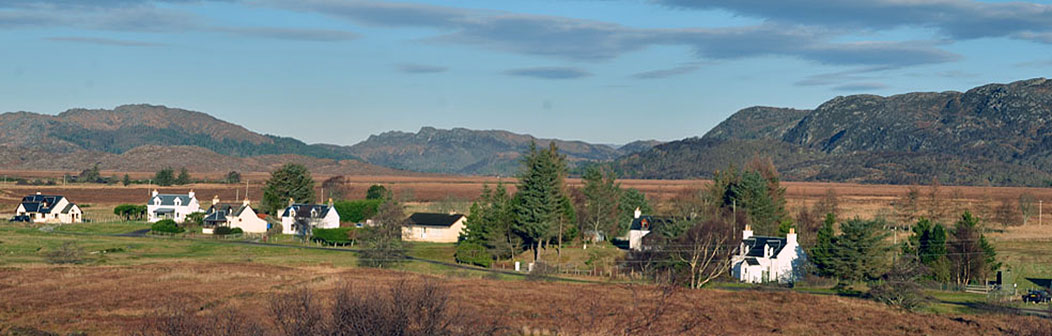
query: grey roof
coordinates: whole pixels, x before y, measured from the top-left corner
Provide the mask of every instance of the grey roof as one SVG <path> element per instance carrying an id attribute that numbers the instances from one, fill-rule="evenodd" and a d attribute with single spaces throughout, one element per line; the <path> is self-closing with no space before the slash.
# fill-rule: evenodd
<path id="1" fill-rule="evenodd" d="M 786 238 L 761 236 L 753 236 L 743 240 L 745 247 L 748 251 L 746 255 L 750 257 L 764 257 L 764 245 L 773 246 L 774 250 L 771 256 L 773 257 L 777 256 L 786 244 Z"/>
<path id="2" fill-rule="evenodd" d="M 753 266 L 758 265 L 760 264 L 758 260 L 754 257 L 749 257 L 745 259 L 745 260 L 748 265 L 752 265 Z"/>
<path id="3" fill-rule="evenodd" d="M 409 225 L 439 226 L 446 227 L 452 226 L 465 215 L 459 214 L 433 213 L 413 213 L 408 219 L 407 221 Z"/>
<path id="4" fill-rule="evenodd" d="M 21 205 L 25 208 L 26 212 L 37 212 L 47 214 L 53 212 L 53 206 L 61 201 L 65 197 L 54 195 L 42 195 L 39 194 L 35 195 L 31 195 L 23 197 Z"/>
<path id="5" fill-rule="evenodd" d="M 655 225 L 662 225 L 673 222 L 672 218 L 668 217 L 645 215 L 643 215 L 637 218 L 634 218 L 630 226 L 630 230 L 652 230 Z"/>
<path id="6" fill-rule="evenodd" d="M 60 213 L 63 214 L 68 214 L 75 205 L 75 204 L 71 203 L 68 203 Z"/>
<path id="7" fill-rule="evenodd" d="M 154 213 L 173 213 L 175 210 L 171 208 L 160 208 L 156 210 L 155 209 Z"/>
<path id="8" fill-rule="evenodd" d="M 327 216 L 328 212 L 332 207 L 325 204 L 294 204 L 286 208 L 280 217 L 288 217 L 290 209 L 295 209 L 297 219 L 298 218 L 310 218 L 312 210 L 315 210 L 316 215 L 312 218 L 323 218 Z"/>
<path id="9" fill-rule="evenodd" d="M 216 204 L 210 207 L 204 220 L 206 222 L 227 222 L 227 216 L 234 217 L 240 216 L 243 211 L 250 207 L 242 204 L 231 204 L 219 203 L 221 204 Z"/>
<path id="10" fill-rule="evenodd" d="M 191 200 L 188 195 L 170 194 L 158 194 L 158 195 L 149 199 L 148 204 L 154 204 L 154 199 L 159 197 L 161 201 L 160 206 L 175 206 L 175 199 L 181 199 L 181 205 L 184 206 L 190 204 Z"/>

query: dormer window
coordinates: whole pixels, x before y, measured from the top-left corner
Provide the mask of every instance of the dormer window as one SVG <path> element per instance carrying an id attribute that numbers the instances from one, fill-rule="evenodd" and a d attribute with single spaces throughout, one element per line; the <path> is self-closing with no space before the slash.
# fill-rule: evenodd
<path id="1" fill-rule="evenodd" d="M 175 206 L 181 206 L 182 204 L 181 200 L 180 198 L 176 198 L 174 201 Z"/>
<path id="2" fill-rule="evenodd" d="M 317 209 L 312 209 L 311 212 L 311 217 L 317 217 L 318 213 L 317 214 Z"/>
<path id="3" fill-rule="evenodd" d="M 161 201 L 159 197 L 155 197 L 154 200 L 154 205 L 159 206 L 161 203 Z"/>
<path id="4" fill-rule="evenodd" d="M 289 212 L 290 217 L 294 217 L 296 216 L 296 212 L 295 209 L 290 209 Z"/>

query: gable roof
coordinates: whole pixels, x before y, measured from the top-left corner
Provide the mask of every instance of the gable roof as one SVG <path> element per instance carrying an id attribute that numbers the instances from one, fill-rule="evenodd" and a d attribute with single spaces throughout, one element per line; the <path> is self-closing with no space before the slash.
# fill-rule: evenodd
<path id="1" fill-rule="evenodd" d="M 207 222 L 223 222 L 227 221 L 227 217 L 239 217 L 244 210 L 249 208 L 251 206 L 240 203 L 219 203 L 210 207 L 204 219 Z"/>
<path id="2" fill-rule="evenodd" d="M 282 217 L 289 217 L 289 213 L 291 209 L 295 209 L 295 218 L 322 218 L 326 217 L 329 211 L 329 210 L 333 208 L 326 204 L 293 204 L 292 206 L 286 207 L 281 216 Z M 312 217 L 311 213 L 314 209 L 316 215 Z"/>
<path id="3" fill-rule="evenodd" d="M 53 206 L 63 200 L 65 196 L 36 194 L 23 197 L 21 205 L 25 208 L 25 212 L 37 212 L 46 214 L 53 212 Z M 61 210 L 65 212 L 69 210 Z"/>
<path id="4" fill-rule="evenodd" d="M 753 236 L 743 240 L 745 247 L 748 251 L 746 256 L 753 257 L 764 257 L 764 246 L 770 246 L 774 248 L 771 258 L 776 257 L 787 244 L 786 238 L 779 237 L 757 236 Z"/>
<path id="5" fill-rule="evenodd" d="M 411 225 L 438 226 L 449 227 L 453 225 L 462 218 L 465 216 L 461 214 L 431 213 L 414 213 L 408 218 L 407 223 Z"/>
<path id="6" fill-rule="evenodd" d="M 651 230 L 657 225 L 662 225 L 670 223 L 673 221 L 673 218 L 660 216 L 643 215 L 637 218 L 634 218 L 630 226 L 630 230 Z"/>
<path id="7" fill-rule="evenodd" d="M 74 203 L 70 202 L 64 207 L 64 209 L 59 213 L 64 214 L 68 214 L 72 209 L 72 208 L 76 206 Z"/>
<path id="8" fill-rule="evenodd" d="M 152 197 L 148 200 L 148 204 L 152 205 L 155 201 L 153 200 L 158 198 L 161 200 L 160 205 L 163 206 L 175 206 L 175 200 L 180 198 L 181 206 L 187 206 L 191 203 L 191 198 L 186 194 L 159 194 L 156 196 Z"/>

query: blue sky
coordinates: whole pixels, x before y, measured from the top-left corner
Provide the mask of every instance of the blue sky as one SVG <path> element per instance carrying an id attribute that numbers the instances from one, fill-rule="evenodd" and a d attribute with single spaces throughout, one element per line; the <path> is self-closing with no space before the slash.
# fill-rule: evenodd
<path id="1" fill-rule="evenodd" d="M 0 111 L 28 111 L 53 114 L 75 107 L 108 108 L 123 104 L 150 103 L 202 111 L 259 132 L 295 137 L 311 143 L 353 144 L 373 134 L 391 130 L 414 131 L 423 126 L 501 129 L 538 136 L 618 144 L 641 139 L 671 140 L 699 136 L 737 110 L 754 105 L 812 108 L 834 96 L 865 93 L 887 95 L 916 91 L 966 90 L 980 84 L 1052 76 L 1052 6 L 1047 2 L 983 2 L 963 0 L 733 0 L 466 0 L 462 1 L 208 0 L 139 1 L 135 0 L 0 0 Z"/>

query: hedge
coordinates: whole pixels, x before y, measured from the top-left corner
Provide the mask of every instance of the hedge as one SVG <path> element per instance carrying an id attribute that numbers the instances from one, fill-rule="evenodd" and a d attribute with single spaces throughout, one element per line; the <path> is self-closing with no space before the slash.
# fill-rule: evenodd
<path id="1" fill-rule="evenodd" d="M 456 247 L 455 257 L 457 262 L 471 264 L 484 267 L 490 267 L 492 263 L 492 257 L 485 247 L 477 243 L 461 242 Z"/>
<path id="2" fill-rule="evenodd" d="M 317 228 L 312 230 L 312 240 L 331 245 L 344 245 L 352 243 L 351 235 L 356 234 L 356 228 L 352 227 L 340 227 L 342 228 L 324 229 Z"/>
<path id="3" fill-rule="evenodd" d="M 241 228 L 221 227 L 216 227 L 213 232 L 213 234 L 218 235 L 236 234 L 240 234 L 244 232 Z"/>
<path id="4" fill-rule="evenodd" d="M 155 232 L 174 233 L 180 233 L 185 232 L 185 229 L 179 227 L 175 221 L 170 219 L 163 219 L 151 225 L 151 230 Z"/>

